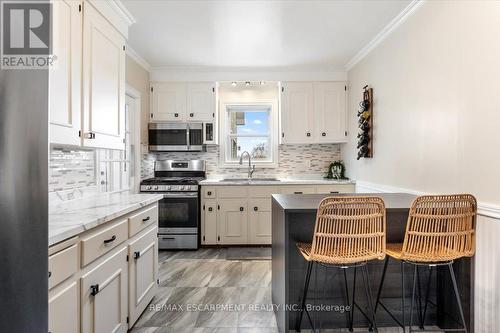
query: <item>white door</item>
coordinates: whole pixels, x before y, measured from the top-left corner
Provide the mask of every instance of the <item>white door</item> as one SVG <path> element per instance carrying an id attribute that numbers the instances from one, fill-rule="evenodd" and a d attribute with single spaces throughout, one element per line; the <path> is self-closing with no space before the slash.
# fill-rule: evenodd
<path id="1" fill-rule="evenodd" d="M 84 146 L 124 150 L 123 144 L 125 127 L 125 39 L 100 13 L 95 10 L 89 2 L 84 2 L 83 49 L 83 86 L 84 124 L 83 142 Z"/>
<path id="2" fill-rule="evenodd" d="M 313 98 L 313 83 L 307 82 L 283 82 L 282 87 L 282 143 L 310 143 L 314 142 L 314 136 L 313 129 L 314 121 Z"/>
<path id="3" fill-rule="evenodd" d="M 271 199 L 251 199 L 248 204 L 249 214 L 249 219 L 248 223 L 249 227 L 249 244 L 271 244 L 272 234 L 272 224 L 271 203 Z"/>
<path id="4" fill-rule="evenodd" d="M 75 1 L 62 0 L 60 1 L 52 1 L 53 7 L 53 52 L 57 57 L 49 71 L 49 122 L 50 142 L 59 144 L 80 145 L 81 141 L 79 134 L 81 127 L 81 63 L 82 41 L 82 14 L 79 10 L 81 2 Z"/>
<path id="5" fill-rule="evenodd" d="M 218 217 L 220 244 L 246 244 L 247 242 L 248 221 L 247 204 L 246 199 L 225 199 L 218 201 L 219 209 Z"/>
<path id="6" fill-rule="evenodd" d="M 186 118 L 188 121 L 192 121 L 213 122 L 215 118 L 215 109 L 216 105 L 215 92 L 215 82 L 201 82 L 199 83 L 188 83 L 187 88 L 187 105 Z"/>
<path id="7" fill-rule="evenodd" d="M 315 135 L 316 133 L 316 142 L 326 143 L 345 142 L 347 141 L 346 130 L 346 84 L 343 82 L 319 82 L 314 84 L 314 103 L 316 126 Z"/>
<path id="8" fill-rule="evenodd" d="M 54 295 L 49 300 L 49 327 L 48 331 L 52 333 L 79 333 L 78 308 L 78 293 L 77 282 L 75 281 L 70 284 Z"/>
<path id="9" fill-rule="evenodd" d="M 158 268 L 158 247 L 157 226 L 155 225 L 134 241 L 130 243 L 129 248 L 129 328 L 131 328 L 149 303 L 153 298 L 157 290 Z"/>
<path id="10" fill-rule="evenodd" d="M 205 200 L 204 205 L 202 229 L 202 243 L 208 245 L 212 245 L 217 244 L 217 204 L 215 200 Z"/>
<path id="11" fill-rule="evenodd" d="M 161 121 L 184 121 L 186 112 L 186 85 L 183 83 L 178 83 L 153 83 L 151 91 L 152 111 L 150 117 L 151 122 Z"/>
<path id="12" fill-rule="evenodd" d="M 126 322 L 127 314 L 128 265 L 126 260 L 127 252 L 127 248 L 123 247 L 119 252 L 110 257 L 86 274 L 81 277 L 81 323 L 82 333 L 123 333 L 127 332 L 128 326 Z"/>

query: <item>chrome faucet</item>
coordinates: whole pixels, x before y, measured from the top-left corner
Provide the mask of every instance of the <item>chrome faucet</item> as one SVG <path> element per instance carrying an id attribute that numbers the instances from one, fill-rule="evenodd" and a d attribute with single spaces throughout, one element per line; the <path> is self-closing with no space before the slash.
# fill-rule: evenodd
<path id="1" fill-rule="evenodd" d="M 249 151 L 244 151 L 240 156 L 239 164 L 242 165 L 243 161 L 243 158 L 245 154 L 248 155 L 248 162 L 249 160 L 248 169 L 248 178 L 251 179 L 254 171 L 255 171 L 255 165 L 252 165 L 251 162 L 251 155 L 247 152 Z"/>

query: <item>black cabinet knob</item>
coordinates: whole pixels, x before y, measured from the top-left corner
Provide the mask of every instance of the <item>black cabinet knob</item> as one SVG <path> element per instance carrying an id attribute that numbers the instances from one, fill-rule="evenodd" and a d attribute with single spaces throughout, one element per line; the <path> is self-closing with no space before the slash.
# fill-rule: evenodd
<path id="1" fill-rule="evenodd" d="M 322 134 L 323 137 L 327 135 L 326 134 L 324 131 Z"/>
<path id="2" fill-rule="evenodd" d="M 240 207 L 240 211 L 244 211 L 244 207 Z"/>
<path id="3" fill-rule="evenodd" d="M 312 136 L 311 135 L 310 131 L 309 133 L 308 131 L 306 135 L 308 136 L 306 137 L 308 137 Z"/>
<path id="4" fill-rule="evenodd" d="M 194 117 L 194 113 L 190 113 L 190 117 Z"/>
<path id="5" fill-rule="evenodd" d="M 134 259 L 136 259 L 140 258 L 141 255 L 139 251 L 135 251 L 137 252 L 134 252 Z"/>
<path id="6" fill-rule="evenodd" d="M 254 209 L 253 207 L 254 211 L 258 211 L 258 207 L 254 207 Z"/>
<path id="7" fill-rule="evenodd" d="M 174 117 L 178 117 L 179 115 L 180 114 L 176 113 L 175 112 Z"/>
<path id="8" fill-rule="evenodd" d="M 209 206 L 208 211 L 212 212 L 210 211 L 213 211 L 213 209 L 214 208 L 210 207 Z"/>
<path id="9" fill-rule="evenodd" d="M 91 294 L 92 296 L 96 296 L 99 292 L 99 284 L 94 284 L 96 285 L 92 285 L 90 286 L 91 290 Z"/>
<path id="10" fill-rule="evenodd" d="M 207 193 L 208 196 L 211 196 L 212 194 L 211 190 L 210 192 L 209 190 Z"/>

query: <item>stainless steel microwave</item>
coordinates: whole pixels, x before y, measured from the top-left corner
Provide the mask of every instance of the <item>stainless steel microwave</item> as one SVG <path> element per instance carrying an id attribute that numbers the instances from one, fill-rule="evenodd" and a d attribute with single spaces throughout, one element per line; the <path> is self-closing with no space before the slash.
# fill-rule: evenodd
<path id="1" fill-rule="evenodd" d="M 149 150 L 158 152 L 167 151 L 204 151 L 203 140 L 203 123 L 150 123 L 148 127 L 149 133 Z"/>

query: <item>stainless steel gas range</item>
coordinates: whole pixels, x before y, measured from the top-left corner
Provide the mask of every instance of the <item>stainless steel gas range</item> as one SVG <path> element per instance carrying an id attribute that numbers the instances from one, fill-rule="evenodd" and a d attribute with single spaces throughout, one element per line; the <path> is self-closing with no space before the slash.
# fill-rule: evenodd
<path id="1" fill-rule="evenodd" d="M 199 160 L 182 161 L 172 160 L 155 161 L 154 178 L 145 179 L 141 183 L 141 192 L 152 192 L 164 194 L 164 199 L 159 201 L 159 226 L 158 233 L 159 249 L 197 249 L 199 245 L 200 207 L 200 199 L 199 182 L 205 178 L 205 161 Z"/>

